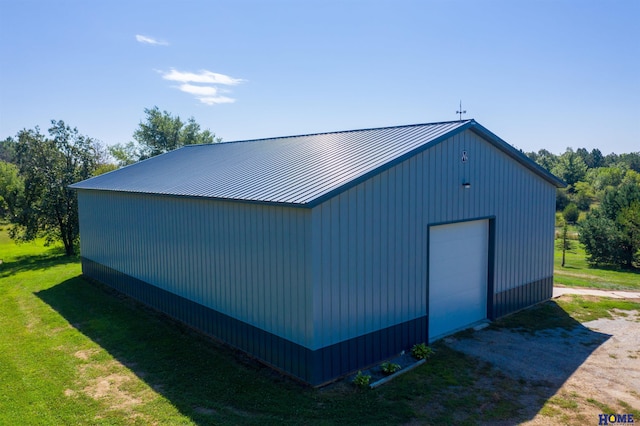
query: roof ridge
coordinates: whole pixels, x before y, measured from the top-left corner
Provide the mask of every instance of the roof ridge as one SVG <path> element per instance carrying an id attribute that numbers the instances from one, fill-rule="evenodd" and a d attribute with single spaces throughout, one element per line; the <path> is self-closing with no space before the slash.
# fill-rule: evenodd
<path id="1" fill-rule="evenodd" d="M 366 128 L 336 131 L 303 134 L 297 135 L 293 135 L 274 137 L 251 139 L 203 144 L 198 144 L 186 145 L 181 148 L 214 145 L 253 142 L 258 142 L 282 139 L 287 139 L 305 137 L 327 135 L 368 131 L 379 130 L 397 129 L 404 128 L 424 126 L 433 126 L 447 124 L 459 123 L 463 125 L 471 122 L 475 123 L 475 119 L 470 119 L 423 123 L 401 125 L 378 127 Z"/>

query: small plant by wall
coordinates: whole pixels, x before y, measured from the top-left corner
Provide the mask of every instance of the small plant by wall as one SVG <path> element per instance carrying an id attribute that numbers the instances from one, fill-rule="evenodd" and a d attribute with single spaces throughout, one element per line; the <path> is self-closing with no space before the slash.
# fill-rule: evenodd
<path id="1" fill-rule="evenodd" d="M 387 362 L 385 362 L 380 365 L 382 371 L 385 375 L 389 375 L 394 373 L 401 369 L 401 367 L 399 364 L 395 363 Z"/>
<path id="2" fill-rule="evenodd" d="M 421 359 L 425 359 L 425 360 L 432 356 L 434 352 L 433 349 L 428 346 L 424 343 L 421 343 L 414 345 L 411 350 L 411 353 L 413 357 L 420 360 Z"/>
<path id="3" fill-rule="evenodd" d="M 360 388 L 368 388 L 370 381 L 371 377 L 372 376 L 363 374 L 362 371 L 358 371 L 357 375 L 354 377 L 353 382 L 354 385 Z"/>

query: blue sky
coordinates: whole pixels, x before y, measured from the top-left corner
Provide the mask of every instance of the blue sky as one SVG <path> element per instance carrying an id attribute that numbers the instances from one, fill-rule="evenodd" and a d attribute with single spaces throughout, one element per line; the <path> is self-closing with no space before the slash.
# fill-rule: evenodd
<path id="1" fill-rule="evenodd" d="M 560 154 L 567 147 L 599 148 L 603 153 L 640 151 L 640 1 L 451 0 L 395 1 L 284 1 L 60 1 L 0 0 L 0 138 L 14 136 L 21 128 L 47 127 L 51 119 L 63 119 L 82 133 L 110 144 L 127 142 L 148 108 L 155 106 L 184 118 L 192 117 L 226 141 L 405 124 L 455 120 L 460 99 L 467 114 L 516 147 L 529 151 L 544 148 Z"/>

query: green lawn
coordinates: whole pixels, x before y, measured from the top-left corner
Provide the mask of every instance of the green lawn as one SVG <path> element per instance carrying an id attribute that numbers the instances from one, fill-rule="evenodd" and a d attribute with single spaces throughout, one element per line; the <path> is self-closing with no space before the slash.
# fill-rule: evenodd
<path id="1" fill-rule="evenodd" d="M 572 287 L 582 287 L 619 290 L 640 290 L 640 270 L 629 271 L 618 268 L 596 267 L 591 267 L 586 260 L 586 256 L 583 246 L 577 241 L 573 241 L 574 249 L 566 253 L 565 267 L 561 267 L 562 254 L 561 250 L 556 247 L 555 253 L 554 280 L 555 284 Z"/>
<path id="2" fill-rule="evenodd" d="M 66 258 L 59 247 L 46 248 L 39 242 L 15 246 L 3 229 L 0 233 L 0 335 L 0 424 L 58 425 L 73 424 L 396 424 L 410 421 L 448 423 L 454 418 L 462 424 L 512 418 L 521 408 L 505 390 L 503 399 L 474 383 L 492 368 L 442 346 L 436 346 L 437 353 L 423 366 L 376 390 L 358 390 L 347 382 L 341 382 L 320 390 L 307 388 L 277 373 L 115 293 L 105 287 L 82 279 L 78 258 Z M 499 374 L 491 374 L 503 389 L 515 389 L 518 383 Z"/>
<path id="3" fill-rule="evenodd" d="M 0 424 L 58 425 L 63 424 L 260 424 L 396 424 L 410 422 L 440 424 L 473 424 L 487 422 L 512 422 L 524 409 L 518 398 L 522 383 L 499 373 L 487 364 L 467 357 L 440 344 L 434 346 L 436 353 L 426 364 L 375 390 L 358 390 L 345 381 L 317 390 L 303 386 L 148 309 L 82 277 L 78 259 L 65 257 L 60 247 L 45 248 L 41 242 L 17 245 L 8 239 L 4 228 L 0 233 L 0 407 Z"/>

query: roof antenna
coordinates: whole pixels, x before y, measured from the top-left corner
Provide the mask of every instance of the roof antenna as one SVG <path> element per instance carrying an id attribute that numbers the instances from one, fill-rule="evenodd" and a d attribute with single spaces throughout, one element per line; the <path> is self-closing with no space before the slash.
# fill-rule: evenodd
<path id="1" fill-rule="evenodd" d="M 460 99 L 459 110 L 455 112 L 457 113 L 455 114 L 459 114 L 459 120 L 462 121 L 462 114 L 466 114 L 467 112 L 466 110 L 462 110 L 462 104 Z"/>

